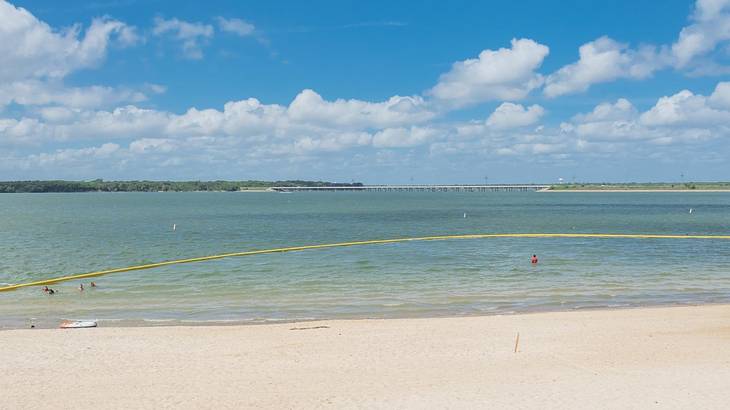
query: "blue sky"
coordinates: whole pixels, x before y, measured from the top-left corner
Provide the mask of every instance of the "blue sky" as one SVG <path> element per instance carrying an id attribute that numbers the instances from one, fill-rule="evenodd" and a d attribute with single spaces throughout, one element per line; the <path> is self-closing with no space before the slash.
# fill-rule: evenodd
<path id="1" fill-rule="evenodd" d="M 0 179 L 140 179 L 319 179 L 373 183 L 452 183 L 503 182 L 604 181 L 730 180 L 730 4 L 729 0 L 656 1 L 388 2 L 256 2 L 222 1 L 196 2 L 101 0 L 94 2 L 18 1 L 0 2 L 0 52 L 7 57 L 0 67 Z"/>

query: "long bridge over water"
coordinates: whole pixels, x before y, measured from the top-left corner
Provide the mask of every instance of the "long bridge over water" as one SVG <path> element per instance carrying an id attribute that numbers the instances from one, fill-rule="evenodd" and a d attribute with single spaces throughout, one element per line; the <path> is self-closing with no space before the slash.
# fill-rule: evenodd
<path id="1" fill-rule="evenodd" d="M 420 191 L 427 192 L 483 192 L 514 191 L 537 191 L 547 189 L 551 185 L 531 184 L 488 184 L 486 185 L 379 185 L 345 186 L 307 187 L 303 186 L 287 187 L 273 187 L 269 188 L 270 191 L 283 192 L 301 192 L 308 191 L 312 192 L 325 191 L 360 191 L 383 192 L 416 192 Z"/>

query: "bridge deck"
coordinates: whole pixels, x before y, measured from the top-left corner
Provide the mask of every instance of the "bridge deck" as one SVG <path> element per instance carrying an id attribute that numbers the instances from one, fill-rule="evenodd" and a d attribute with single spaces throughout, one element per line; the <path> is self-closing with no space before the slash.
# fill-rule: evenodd
<path id="1" fill-rule="evenodd" d="M 399 191 L 415 192 L 416 191 L 439 192 L 483 192 L 506 191 L 536 191 L 549 188 L 551 185 L 525 184 L 503 184 L 499 185 L 382 185 L 348 186 L 316 187 L 272 187 L 268 190 L 280 192 L 321 191 L 374 191 L 378 192 Z"/>

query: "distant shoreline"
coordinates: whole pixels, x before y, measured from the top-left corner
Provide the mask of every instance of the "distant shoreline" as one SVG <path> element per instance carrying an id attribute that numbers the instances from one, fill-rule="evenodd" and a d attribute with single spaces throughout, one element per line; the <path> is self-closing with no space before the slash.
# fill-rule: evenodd
<path id="1" fill-rule="evenodd" d="M 545 192 L 558 193 L 562 192 L 571 193 L 578 193 L 582 192 L 589 193 L 611 193 L 624 192 L 647 193 L 656 192 L 677 193 L 692 192 L 701 193 L 724 192 L 730 193 L 730 189 L 632 189 L 628 188 L 626 189 L 556 189 L 548 189 L 537 191 L 540 192 Z"/>
<path id="2" fill-rule="evenodd" d="M 344 183 L 321 181 L 295 180 L 275 181 L 264 181 L 252 180 L 230 181 L 223 180 L 209 181 L 153 181 L 149 180 L 107 181 L 99 179 L 88 181 L 44 180 L 12 181 L 0 181 L 0 193 L 57 193 L 98 192 L 268 192 L 273 187 L 355 187 L 362 186 L 362 183 Z"/>

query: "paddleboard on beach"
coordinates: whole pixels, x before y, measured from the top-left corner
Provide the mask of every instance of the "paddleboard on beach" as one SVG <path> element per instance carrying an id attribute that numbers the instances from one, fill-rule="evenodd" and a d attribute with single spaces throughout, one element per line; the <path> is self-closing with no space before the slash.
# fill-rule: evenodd
<path id="1" fill-rule="evenodd" d="M 93 321 L 64 321 L 60 323 L 60 328 L 64 329 L 79 328 L 86 328 L 97 327 L 97 322 Z"/>

